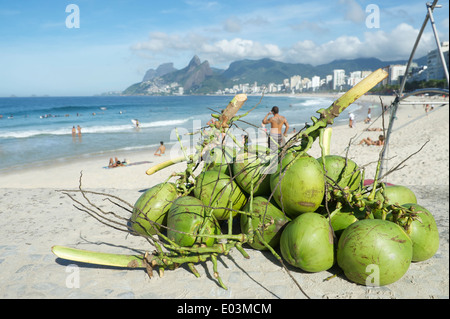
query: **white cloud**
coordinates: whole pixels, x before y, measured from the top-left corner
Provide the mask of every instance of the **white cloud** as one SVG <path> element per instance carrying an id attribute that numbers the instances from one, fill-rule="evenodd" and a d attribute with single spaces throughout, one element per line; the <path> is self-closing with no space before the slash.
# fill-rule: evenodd
<path id="1" fill-rule="evenodd" d="M 334 40 L 319 44 L 309 40 L 305 41 L 299 41 L 287 50 L 283 60 L 291 62 L 308 63 L 316 65 L 330 62 L 337 59 L 350 59 L 362 57 L 375 57 L 385 61 L 389 60 L 408 59 L 419 31 L 406 23 L 402 23 L 390 32 L 380 30 L 376 31 L 366 32 L 363 39 L 353 36 L 341 36 Z M 433 34 L 424 32 L 415 55 L 416 58 L 426 55 L 428 51 L 435 48 Z"/>
<path id="2" fill-rule="evenodd" d="M 344 16 L 345 20 L 351 21 L 355 23 L 361 23 L 365 21 L 366 16 L 365 12 L 361 6 L 354 0 L 340 0 L 339 2 L 342 6 L 342 8 L 345 12 Z"/>
<path id="3" fill-rule="evenodd" d="M 257 41 L 242 37 L 235 37 L 230 39 L 222 38 L 220 33 L 207 35 L 196 32 L 181 34 L 170 34 L 162 32 L 151 32 L 148 41 L 136 43 L 131 49 L 142 57 L 149 58 L 162 63 L 170 61 L 177 63 L 177 57 L 184 61 L 195 54 L 203 60 L 208 60 L 212 66 L 221 67 L 226 67 L 233 61 L 243 59 L 251 59 L 270 58 L 286 62 L 301 63 L 308 63 L 314 65 L 327 63 L 337 59 L 351 59 L 363 57 L 375 57 L 385 61 L 392 60 L 406 60 L 409 56 L 419 31 L 407 23 L 401 23 L 389 32 L 382 29 L 369 29 L 359 37 L 355 36 L 343 35 L 327 42 L 319 43 L 313 40 L 302 40 L 292 44 L 288 44 L 282 47 L 274 41 Z M 428 31 L 423 34 L 415 56 L 417 58 L 426 55 L 428 51 L 436 48 L 432 32 Z"/>
<path id="4" fill-rule="evenodd" d="M 227 62 L 239 59 L 249 58 L 250 59 L 256 59 L 268 57 L 271 58 L 278 58 L 282 56 L 282 50 L 277 45 L 271 44 L 264 44 L 250 40 L 235 38 L 231 40 L 222 40 L 212 43 L 203 45 L 200 49 L 202 54 L 210 57 L 219 62 Z"/>
<path id="5" fill-rule="evenodd" d="M 418 34 L 419 30 L 415 29 L 411 26 L 405 23 L 401 23 L 389 33 L 383 31 L 373 32 L 367 32 L 365 35 L 365 41 L 366 45 L 364 53 L 366 56 L 370 54 L 381 59 L 387 60 L 396 59 L 408 59 L 412 50 Z M 433 35 L 431 32 L 424 32 L 420 40 L 415 56 L 417 58 L 426 55 L 429 50 L 435 49 L 435 43 Z"/>
<path id="6" fill-rule="evenodd" d="M 219 64 L 226 64 L 235 60 L 247 58 L 252 59 L 256 59 L 268 57 L 273 58 L 280 58 L 284 52 L 275 44 L 266 44 L 255 41 L 240 38 L 216 40 L 193 33 L 185 35 L 175 34 L 169 34 L 161 32 L 152 32 L 148 41 L 137 43 L 130 48 L 142 57 L 153 58 L 157 55 L 165 58 L 183 53 L 187 55 L 190 54 L 195 54 L 209 61 L 212 65 Z"/>

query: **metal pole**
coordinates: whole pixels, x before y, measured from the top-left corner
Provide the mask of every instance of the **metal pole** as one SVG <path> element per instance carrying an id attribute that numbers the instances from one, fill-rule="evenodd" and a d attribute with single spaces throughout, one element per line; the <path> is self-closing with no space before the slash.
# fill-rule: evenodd
<path id="1" fill-rule="evenodd" d="M 430 17 L 429 12 L 427 12 L 427 14 L 415 42 L 409 59 L 407 65 L 405 73 L 405 75 L 402 80 L 402 81 L 399 92 L 400 98 L 402 94 L 403 93 L 407 77 L 408 71 L 413 60 L 414 55 L 420 41 L 421 37 Z M 433 10 L 439 0 L 434 0 L 432 4 L 427 3 L 427 8 L 430 8 L 430 5 Z"/>
<path id="2" fill-rule="evenodd" d="M 432 11 L 434 7 L 432 7 L 428 2 L 427 4 L 427 8 L 430 19 L 431 24 L 434 34 L 438 49 L 438 51 L 441 61 L 444 71 L 447 81 L 448 86 L 449 84 L 449 73 L 447 68 L 445 59 L 442 51 L 440 42 L 438 34 L 436 29 L 433 15 Z M 440 7 L 442 6 L 437 6 Z"/>
<path id="3" fill-rule="evenodd" d="M 385 157 L 386 151 L 388 148 L 390 136 L 398 107 L 399 102 L 403 92 L 406 82 L 408 71 L 412 62 L 414 55 L 422 35 L 430 16 L 428 11 L 427 14 L 417 37 L 407 64 L 404 77 L 403 77 L 398 95 L 394 101 L 392 106 L 392 110 L 388 128 L 385 138 L 385 142 L 386 146 L 383 150 L 381 157 L 380 174 L 379 176 L 383 176 Z M 434 0 L 430 7 L 434 8 L 438 1 L 438 0 Z M 427 7 L 429 8 L 428 4 L 427 2 Z M 384 110 L 381 111 L 384 112 Z"/>

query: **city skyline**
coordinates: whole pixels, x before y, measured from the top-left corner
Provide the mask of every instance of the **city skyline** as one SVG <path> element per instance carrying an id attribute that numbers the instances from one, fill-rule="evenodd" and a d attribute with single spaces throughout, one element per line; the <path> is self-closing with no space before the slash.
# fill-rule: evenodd
<path id="1" fill-rule="evenodd" d="M 381 60 L 399 60 L 408 58 L 420 27 L 426 14 L 425 1 L 369 1 L 343 0 L 315 2 L 301 1 L 260 1 L 256 2 L 180 0 L 167 2 L 114 0 L 109 2 L 75 1 L 46 1 L 37 3 L 32 1 L 10 2 L 2 1 L 0 8 L 0 59 L 3 63 L 0 72 L 0 96 L 57 95 L 91 95 L 109 91 L 122 91 L 130 84 L 140 81 L 147 70 L 167 62 L 173 62 L 176 68 L 182 68 L 194 54 L 210 62 L 212 67 L 226 68 L 234 60 L 269 58 L 284 62 L 318 65 L 338 59 L 350 59 L 364 57 L 375 57 Z M 435 18 L 441 41 L 448 41 L 448 1 L 438 1 L 443 7 L 434 11 Z M 431 28 L 427 26 L 416 54 L 417 59 L 436 47 Z"/>

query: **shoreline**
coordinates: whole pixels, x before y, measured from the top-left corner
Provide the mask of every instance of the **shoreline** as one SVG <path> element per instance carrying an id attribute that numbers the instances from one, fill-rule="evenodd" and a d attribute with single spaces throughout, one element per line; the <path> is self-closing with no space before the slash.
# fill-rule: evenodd
<path id="1" fill-rule="evenodd" d="M 33 167 L 41 167 L 78 160 L 83 161 L 91 157 L 94 158 L 100 156 L 113 156 L 117 153 L 135 153 L 126 146 L 118 146 L 119 148 L 113 150 L 97 151 L 94 149 L 86 149 L 86 153 L 82 153 L 74 155 L 68 155 L 71 153 L 65 152 L 65 155 L 59 154 L 61 157 L 49 159 L 33 159 L 21 160 L 19 164 L 7 161 L 3 164 L 8 166 L 0 168 L 0 174 L 5 174 L 16 171 L 16 172 Z M 374 96 L 363 95 L 353 104 L 358 105 L 358 109 L 354 111 L 358 119 L 362 119 L 366 114 L 368 106 L 372 103 L 377 105 L 373 107 L 373 117 L 382 109 L 379 109 L 380 99 L 378 95 Z M 340 94 L 320 93 L 303 93 L 301 94 L 267 94 L 266 97 L 286 97 L 312 99 L 319 98 L 324 98 L 333 101 L 338 98 Z M 290 116 L 288 119 L 292 130 L 294 128 L 299 129 L 305 122 L 309 122 L 309 116 L 301 120 Z M 345 111 L 342 115 L 336 119 L 336 124 L 344 125 L 347 121 Z M 145 151 L 153 147 L 145 144 L 141 146 L 136 146 L 137 152 Z M 383 100 L 385 104 L 389 104 L 393 100 L 393 96 L 380 96 Z M 286 105 L 282 105 L 282 112 L 290 109 Z M 178 143 L 175 141 L 169 142 L 168 145 Z M 320 107 L 327 107 L 330 105 L 327 104 Z M 318 114 L 310 114 L 316 116 Z"/>
<path id="2" fill-rule="evenodd" d="M 148 151 L 159 146 L 158 142 L 157 145 L 151 146 L 143 146 L 137 147 L 137 150 L 129 150 L 127 147 L 113 150 L 101 151 L 97 152 L 93 151 L 86 153 L 74 155 L 64 156 L 57 158 L 42 160 L 36 160 L 28 163 L 9 166 L 0 168 L 0 174 L 7 174 L 13 172 L 17 172 L 28 169 L 29 167 L 40 168 L 44 169 L 49 166 L 57 165 L 65 163 L 71 163 L 74 161 L 82 161 L 89 160 L 89 158 L 97 158 L 102 156 L 107 157 L 113 157 L 117 154 L 121 154 L 125 156 L 128 154 L 140 153 Z M 309 93 L 295 94 L 284 93 L 280 94 L 266 94 L 265 97 L 281 97 L 304 98 L 325 98 L 333 100 L 338 98 L 340 94 L 318 93 Z M 371 101 L 367 100 L 366 95 L 355 101 L 355 104 L 360 104 L 362 109 L 367 106 L 366 104 Z M 339 124 L 344 125 L 346 119 L 342 117 L 338 118 Z M 177 141 L 167 142 L 167 145 L 176 144 Z M 288 119 L 291 121 L 295 123 L 295 119 Z M 383 96 L 384 100 L 385 99 L 390 97 Z M 291 131 L 294 126 L 291 123 Z M 259 97 L 261 95 L 250 95 Z M 324 105 L 324 107 L 328 107 L 330 105 Z M 302 124 L 297 123 L 297 127 Z M 364 109 L 362 113 L 367 111 Z M 307 122 L 310 119 L 306 119 Z M 67 133 L 68 136 L 71 133 Z"/>
<path id="3" fill-rule="evenodd" d="M 60 188 L 64 185 L 67 178 L 78 181 L 80 171 L 84 171 L 84 177 L 88 174 L 97 175 L 102 172 L 100 182 L 92 182 L 94 187 L 99 183 L 104 187 L 124 187 L 128 189 L 133 188 L 133 183 L 128 181 L 130 178 L 137 183 L 136 188 L 146 184 L 146 179 L 138 174 L 144 174 L 148 168 L 170 158 L 171 147 L 179 145 L 175 142 L 168 145 L 165 156 L 160 157 L 152 155 L 157 150 L 157 146 L 139 150 L 120 150 L 106 151 L 99 154 L 89 154 L 79 157 L 73 157 L 37 163 L 28 167 L 21 166 L 14 168 L 0 170 L 0 186 L 15 188 L 39 188 L 46 185 L 51 185 Z M 412 150 L 404 154 L 403 159 L 415 151 L 430 138 L 434 143 L 427 146 L 428 150 L 439 148 L 448 143 L 448 131 L 445 131 L 445 124 L 448 128 L 448 122 L 443 123 L 444 127 L 440 126 L 434 127 L 433 121 L 442 121 L 448 117 L 448 106 L 438 107 L 427 116 L 422 107 L 414 105 L 410 106 L 401 104 L 398 110 L 397 119 L 394 123 L 389 149 L 395 147 L 408 148 Z M 344 156 L 350 139 L 354 139 L 350 148 L 349 157 L 361 165 L 377 160 L 379 149 L 375 147 L 356 145 L 362 138 L 369 137 L 376 140 L 380 132 L 366 132 L 366 128 L 382 127 L 382 116 L 372 118 L 372 123 L 368 124 L 363 123 L 363 119 L 357 117 L 354 130 L 348 127 L 348 120 L 344 119 L 331 125 L 332 131 L 331 153 Z M 121 160 L 127 159 L 128 163 L 143 162 L 147 161 L 152 163 L 109 169 L 104 169 L 111 157 Z M 407 131 L 413 129 L 417 121 L 427 125 L 422 136 L 409 138 Z M 364 96 L 357 101 L 367 103 L 381 100 L 379 96 Z M 321 156 L 317 140 L 310 151 L 311 156 L 317 157 Z M 394 98 L 393 96 L 382 96 L 383 103 L 389 105 Z M 448 157 L 447 160 L 447 172 L 439 174 L 438 179 L 444 179 L 448 174 Z M 416 144 L 416 147 L 407 147 L 401 139 L 405 139 L 410 143 Z M 47 178 L 46 176 L 55 174 L 55 176 L 61 175 L 60 171 L 65 178 Z M 400 158 L 392 159 L 392 166 L 399 162 Z M 373 174 L 374 169 L 372 164 L 368 169 L 369 174 Z M 447 138 L 441 141 L 437 139 L 440 135 Z M 385 126 L 387 129 L 389 115 L 387 115 Z M 368 106 L 362 107 L 366 115 Z M 435 116 L 437 111 L 444 114 L 440 116 Z M 286 141 L 294 134 L 290 133 Z M 432 133 L 439 128 L 440 132 Z M 114 180 L 119 177 L 120 183 Z M 432 167 L 439 165 L 435 163 Z M 177 164 L 179 168 L 181 164 Z"/>

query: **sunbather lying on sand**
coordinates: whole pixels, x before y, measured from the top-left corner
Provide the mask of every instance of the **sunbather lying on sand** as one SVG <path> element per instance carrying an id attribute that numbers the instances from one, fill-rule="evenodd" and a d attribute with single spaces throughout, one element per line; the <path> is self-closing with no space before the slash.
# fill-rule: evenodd
<path id="1" fill-rule="evenodd" d="M 380 135 L 378 140 L 376 141 L 375 141 L 369 138 L 371 137 L 364 138 L 360 141 L 359 145 L 363 144 L 364 142 L 367 145 L 373 145 L 380 146 L 384 145 L 384 136 L 382 135 Z"/>
<path id="2" fill-rule="evenodd" d="M 115 161 L 114 162 L 112 158 L 110 158 L 108 167 L 111 168 L 121 166 L 125 166 L 126 162 L 124 160 L 123 162 L 119 161 L 117 157 L 115 157 Z"/>

